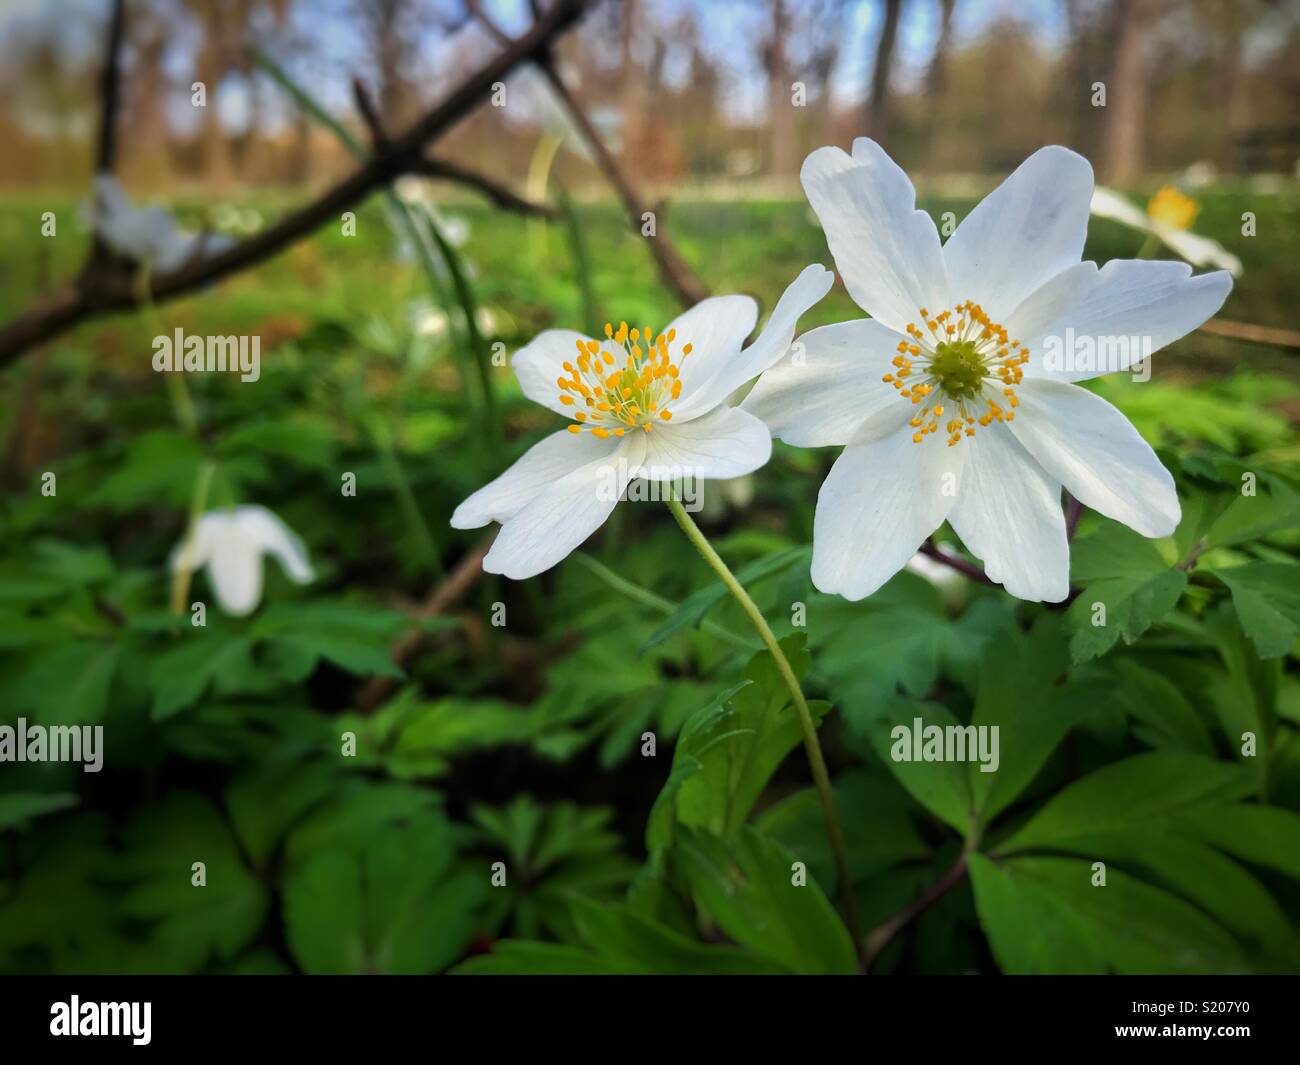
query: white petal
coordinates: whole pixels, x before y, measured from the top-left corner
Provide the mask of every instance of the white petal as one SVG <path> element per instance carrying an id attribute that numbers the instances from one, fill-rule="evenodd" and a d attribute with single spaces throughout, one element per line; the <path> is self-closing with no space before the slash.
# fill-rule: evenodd
<path id="1" fill-rule="evenodd" d="M 801 170 L 802 185 L 825 233 L 827 242 L 851 298 L 872 316 L 900 332 L 909 321 L 916 321 L 920 307 L 939 308 L 948 304 L 948 288 L 938 234 L 931 217 L 915 208 L 915 190 L 904 172 L 874 142 L 864 138 L 855 141 L 852 157 L 835 147 L 820 148 L 808 155 Z"/>
<path id="2" fill-rule="evenodd" d="M 196 522 L 192 539 L 187 533 L 175 547 L 170 558 L 170 567 L 174 572 L 186 565 L 192 571 L 202 567 L 209 561 L 216 547 L 233 527 L 233 515 L 226 511 L 210 511 L 200 516 Z"/>
<path id="3" fill-rule="evenodd" d="M 666 334 L 675 331 L 670 351 L 672 360 L 679 368 L 682 393 L 674 408 L 688 409 L 688 405 L 695 402 L 694 393 L 736 358 L 745 340 L 753 330 L 757 320 L 758 306 L 750 296 L 726 295 L 703 300 L 669 323 L 661 332 Z M 692 352 L 683 359 L 680 352 L 686 344 L 692 345 Z"/>
<path id="4" fill-rule="evenodd" d="M 861 319 L 813 329 L 801 336 L 797 348 L 764 374 L 740 406 L 766 422 L 772 435 L 801 448 L 848 444 L 867 420 L 893 405 L 904 410 L 908 404 L 880 379 L 892 370 L 890 363 L 903 337 L 874 319 Z"/>
<path id="5" fill-rule="evenodd" d="M 1081 155 L 1056 145 L 1038 150 L 969 213 L 943 248 L 953 300 L 974 299 L 992 319 L 1005 323 L 1005 316 L 1045 281 L 1081 259 L 1094 183 L 1091 166 Z"/>
<path id="6" fill-rule="evenodd" d="M 543 439 L 532 447 L 501 475 L 463 501 L 454 511 L 450 523 L 453 528 L 464 529 L 477 528 L 494 521 L 505 522 L 520 511 L 547 487 L 578 468 L 612 455 L 620 442 L 614 438 L 600 440 L 588 432 L 576 434 L 561 430 Z"/>
<path id="7" fill-rule="evenodd" d="M 1069 550 L 1060 495 L 1060 483 L 1050 476 L 1003 425 L 994 424 L 965 439 L 957 446 L 967 450 L 966 464 L 956 503 L 947 518 L 968 550 L 984 562 L 986 576 L 1003 585 L 1010 594 L 1025 600 L 1059 602 L 1069 594 Z"/>
<path id="8" fill-rule="evenodd" d="M 1154 232 L 1153 221 L 1142 209 L 1117 192 L 1104 186 L 1096 186 L 1093 191 L 1090 206 L 1090 214 L 1113 220 L 1148 233 Z"/>
<path id="9" fill-rule="evenodd" d="M 235 509 L 233 516 L 237 532 L 256 550 L 270 554 L 278 560 L 287 574 L 295 583 L 302 584 L 310 582 L 314 576 L 305 548 L 300 538 L 277 516 L 267 508 L 260 506 L 242 506 Z"/>
<path id="10" fill-rule="evenodd" d="M 1201 266 L 1209 266 L 1227 270 L 1234 276 L 1239 276 L 1243 270 L 1240 258 L 1228 251 L 1219 242 L 1192 232 L 1157 223 L 1156 231 L 1167 247 L 1189 262 Z"/>
<path id="11" fill-rule="evenodd" d="M 231 537 L 217 544 L 207 566 L 207 576 L 220 607 L 225 613 L 235 616 L 243 616 L 252 612 L 258 605 L 262 591 L 263 563 L 261 554 L 240 537 Z"/>
<path id="12" fill-rule="evenodd" d="M 817 589 L 856 601 L 873 593 L 909 561 L 923 541 L 944 521 L 956 497 L 965 453 L 961 447 L 950 447 L 938 436 L 914 444 L 907 422 L 911 415 L 910 407 L 895 420 L 882 418 L 873 430 L 881 435 L 849 445 L 840 456 L 820 489 L 815 516 L 811 578 Z"/>
<path id="13" fill-rule="evenodd" d="M 557 329 L 544 331 L 513 356 L 511 364 L 525 396 L 537 403 L 547 407 L 568 418 L 572 417 L 573 407 L 567 407 L 560 402 L 560 396 L 567 394 L 558 389 L 557 378 L 569 376 L 562 364 L 567 361 L 575 365 L 578 357 L 577 342 L 592 339 L 572 330 Z"/>
<path id="14" fill-rule="evenodd" d="M 764 422 L 739 408 L 723 406 L 684 424 L 657 422 L 651 432 L 644 433 L 646 452 L 641 476 L 646 480 L 661 481 L 679 478 L 704 479 L 727 479 L 747 474 L 763 466 L 771 455 L 771 436 Z"/>
<path id="15" fill-rule="evenodd" d="M 736 389 L 769 368 L 789 351 L 799 318 L 827 294 L 834 282 L 834 274 L 818 263 L 804 269 L 782 294 L 767 323 L 756 340 L 733 358 L 716 361 L 717 370 L 707 378 L 689 380 L 691 390 L 688 395 L 684 384 L 682 398 L 672 405 L 673 418 L 679 422 L 695 418 L 719 405 Z M 694 353 L 686 360 L 689 365 Z"/>
<path id="16" fill-rule="evenodd" d="M 644 432 L 623 438 L 614 452 L 581 466 L 549 485 L 505 523 L 483 562 L 484 571 L 502 574 L 513 579 L 524 579 L 538 574 L 555 565 L 583 543 L 608 517 L 645 455 Z"/>
<path id="17" fill-rule="evenodd" d="M 1187 263 L 1167 261 L 1113 260 L 1089 277 L 1080 265 L 1047 283 L 1009 316 L 1008 329 L 1031 349 L 1031 360 L 1025 367 L 1026 377 L 1046 377 L 1060 381 L 1077 381 L 1125 369 L 1195 329 L 1219 310 L 1232 288 L 1232 277 L 1223 271 L 1193 277 Z"/>
<path id="18" fill-rule="evenodd" d="M 1051 476 L 1062 483 L 1081 503 L 1149 537 L 1170 536 L 1180 520 L 1180 507 L 1172 477 L 1124 415 L 1108 402 L 1078 386 L 1061 382 L 1028 378 L 1019 386 L 1020 402 L 1014 421 L 1007 423 L 1017 438 Z"/>

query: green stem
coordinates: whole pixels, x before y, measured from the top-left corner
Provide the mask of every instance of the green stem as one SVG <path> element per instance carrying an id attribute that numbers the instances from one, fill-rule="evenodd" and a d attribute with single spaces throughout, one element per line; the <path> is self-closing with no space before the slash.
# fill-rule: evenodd
<path id="1" fill-rule="evenodd" d="M 192 496 L 187 531 L 179 566 L 174 576 L 172 589 L 171 612 L 178 616 L 184 611 L 193 573 L 193 554 L 195 546 L 197 525 L 206 508 L 209 490 L 216 464 L 207 460 L 199 469 Z"/>
<path id="2" fill-rule="evenodd" d="M 671 615 L 680 605 L 626 579 L 596 559 L 582 552 L 575 552 L 572 558 L 583 566 L 614 590 L 639 603 L 666 615 Z M 706 618 L 701 623 L 702 630 L 730 644 L 739 650 L 752 653 L 753 647 L 743 638 L 711 620 Z"/>
<path id="3" fill-rule="evenodd" d="M 183 430 L 192 436 L 198 438 L 198 425 L 194 406 L 182 372 L 175 364 L 173 370 L 164 372 L 165 383 L 176 420 Z M 153 301 L 151 288 L 152 272 L 151 264 L 147 263 L 140 266 L 136 279 L 138 300 L 148 327 L 153 329 L 156 335 L 162 335 L 161 318 Z M 178 364 L 182 353 L 176 352 L 174 358 Z"/>
<path id="4" fill-rule="evenodd" d="M 800 721 L 807 756 L 814 782 L 820 796 L 828 837 L 834 857 L 843 898 L 846 918 L 859 957 L 863 959 L 864 941 L 849 873 L 843 834 L 835 810 L 834 797 L 825 761 L 811 713 L 794 671 L 762 613 L 726 564 L 676 498 L 670 498 L 667 505 L 686 536 L 716 573 L 747 615 L 760 638 L 770 653 L 788 689 Z"/>

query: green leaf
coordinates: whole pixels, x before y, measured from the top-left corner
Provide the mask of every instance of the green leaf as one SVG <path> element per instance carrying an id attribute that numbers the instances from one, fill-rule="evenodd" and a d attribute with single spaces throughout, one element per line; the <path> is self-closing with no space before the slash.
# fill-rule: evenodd
<path id="1" fill-rule="evenodd" d="M 1119 681 L 1113 686 L 1113 695 L 1136 723 L 1135 735 L 1153 747 L 1175 748 L 1211 757 L 1215 754 L 1214 744 L 1205 723 L 1187 698 L 1172 681 L 1131 658 L 1111 662 Z"/>
<path id="2" fill-rule="evenodd" d="M 965 765 L 955 761 L 922 759 L 923 751 L 916 751 L 914 741 L 918 728 L 923 741 L 926 729 L 961 730 L 965 736 L 964 727 L 948 708 L 938 703 L 923 703 L 897 698 L 876 709 L 876 714 L 866 730 L 868 740 L 880 759 L 903 787 L 925 808 L 965 836 L 972 830 L 974 802 Z"/>
<path id="3" fill-rule="evenodd" d="M 1010 805 L 1031 782 L 1070 729 L 1097 711 L 1105 696 L 1099 682 L 1067 681 L 1069 654 L 1059 615 L 1042 615 L 1028 635 L 1013 629 L 988 647 L 981 658 L 977 699 L 970 723 L 991 738 L 997 729 L 997 762 L 972 760 L 969 764 L 970 793 L 981 820 L 986 823 Z"/>
<path id="4" fill-rule="evenodd" d="M 12 829 L 22 832 L 36 818 L 74 806 L 79 802 L 79 797 L 74 793 L 17 792 L 0 795 L 0 832 Z"/>
<path id="5" fill-rule="evenodd" d="M 284 914 L 289 945 L 302 969 L 311 974 L 366 973 L 427 974 L 440 971 L 460 956 L 477 927 L 478 911 L 488 891 L 488 865 L 478 872 L 453 868 L 456 849 L 451 823 L 437 811 L 425 811 L 409 819 L 385 824 L 382 831 L 341 835 L 330 846 L 305 853 L 298 849 L 284 882 Z"/>
<path id="6" fill-rule="evenodd" d="M 1286 563 L 1256 562 L 1232 567 L 1216 568 L 1211 571 L 1230 589 L 1234 606 L 1244 630 L 1262 658 L 1280 657 L 1292 651 L 1300 632 L 1300 566 Z"/>
<path id="7" fill-rule="evenodd" d="M 19 704 L 29 707 L 38 725 L 93 725 L 102 723 L 108 704 L 110 689 L 121 658 L 120 644 L 91 640 L 73 640 L 45 649 L 36 655 L 19 682 Z"/>
<path id="8" fill-rule="evenodd" d="M 1067 787 L 1044 805 L 1030 820 L 997 848 L 1000 854 L 1033 848 L 1059 846 L 1072 839 L 1105 831 L 1122 831 L 1137 823 L 1150 826 L 1179 813 L 1220 804 L 1251 795 L 1255 786 L 1250 773 L 1240 767 L 1184 752 L 1158 751 L 1137 755 L 1101 768 Z"/>
<path id="9" fill-rule="evenodd" d="M 1300 881 L 1300 814 L 1274 807 L 1236 804 L 1209 809 L 1192 811 L 1175 819 L 1179 830 L 1212 844 L 1246 862 L 1278 871 Z"/>
<path id="10" fill-rule="evenodd" d="M 1233 494 L 1231 503 L 1218 515 L 1205 534 L 1205 548 L 1230 546 L 1264 538 L 1272 533 L 1300 526 L 1300 495 L 1286 486 L 1284 482 L 1274 481 L 1269 494 L 1246 496 L 1238 492 Z"/>
<path id="11" fill-rule="evenodd" d="M 251 941 L 262 925 L 268 901 L 265 889 L 247 868 L 226 822 L 208 800 L 192 793 L 175 793 L 159 803 L 143 808 L 126 827 L 125 838 L 127 849 L 118 866 L 130 882 L 121 902 L 124 914 L 149 923 L 148 944 L 152 957 L 164 958 L 167 971 L 195 972 L 211 957 L 227 960 L 234 957 Z M 192 885 L 194 862 L 205 864 L 206 887 Z"/>
<path id="12" fill-rule="evenodd" d="M 684 726 L 674 754 L 674 770 L 679 761 L 690 768 L 671 775 L 665 789 L 671 791 L 670 806 L 658 805 L 652 819 L 651 836 L 661 842 L 671 832 L 654 818 L 666 818 L 670 808 L 682 824 L 703 827 L 724 836 L 742 824 L 778 766 L 802 740 L 802 728 L 786 687 L 766 650 L 754 656 L 747 670 L 748 682 L 724 693 L 719 699 L 692 717 Z M 808 658 L 802 634 L 782 640 L 782 647 L 798 676 L 807 670 Z M 829 704 L 809 704 L 815 722 L 827 713 Z"/>
<path id="13" fill-rule="evenodd" d="M 1093 886 L 1091 862 L 1081 859 L 1024 857 L 996 863 L 978 853 L 969 859 L 978 915 L 1000 968 L 1007 974 L 1066 973 L 1202 973 L 1240 970 L 1245 964 L 1239 948 L 1223 929 L 1181 898 L 1137 880 L 1116 869 L 1107 869 L 1105 886 Z"/>
<path id="14" fill-rule="evenodd" d="M 729 843 L 708 834 L 684 828 L 677 837 L 673 853 L 697 899 L 730 938 L 796 973 L 855 973 L 856 957 L 850 934 L 814 879 L 797 886 L 793 881 L 795 856 L 751 827 L 745 827 Z"/>
<path id="15" fill-rule="evenodd" d="M 641 654 L 661 643 L 682 628 L 698 626 L 713 607 L 728 595 L 727 587 L 719 580 L 695 592 L 682 602 L 677 608 L 650 636 L 640 647 Z M 755 560 L 735 571 L 736 580 L 746 589 L 759 580 L 782 572 L 796 564 L 805 564 L 811 556 L 811 547 L 798 545 Z"/>
<path id="16" fill-rule="evenodd" d="M 1131 644 L 1175 606 L 1187 584 L 1186 573 L 1171 568 L 1152 541 L 1117 523 L 1107 520 L 1098 531 L 1078 541 L 1072 548 L 1071 581 L 1083 588 L 1066 613 L 1073 629 L 1071 650 L 1074 661 L 1079 664 L 1104 654 L 1121 639 Z"/>
<path id="17" fill-rule="evenodd" d="M 198 702 L 210 687 L 252 670 L 252 641 L 244 637 L 182 629 L 183 635 L 178 645 L 156 657 L 150 673 L 154 695 L 151 716 L 154 721 L 163 721 Z"/>

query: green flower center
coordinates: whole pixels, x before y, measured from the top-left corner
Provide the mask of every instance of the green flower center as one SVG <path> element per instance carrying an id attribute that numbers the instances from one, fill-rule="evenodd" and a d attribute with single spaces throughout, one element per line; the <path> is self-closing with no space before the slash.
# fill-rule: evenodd
<path id="1" fill-rule="evenodd" d="M 984 380 L 988 373 L 985 362 L 972 339 L 938 343 L 928 369 L 936 384 L 947 396 L 955 400 L 972 399 L 980 394 Z"/>

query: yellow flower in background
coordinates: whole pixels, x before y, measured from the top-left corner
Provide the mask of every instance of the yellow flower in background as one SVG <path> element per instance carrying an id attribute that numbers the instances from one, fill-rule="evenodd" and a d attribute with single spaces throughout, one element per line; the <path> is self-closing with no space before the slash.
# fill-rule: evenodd
<path id="1" fill-rule="evenodd" d="M 1154 220 L 1180 230 L 1186 230 L 1190 228 L 1200 210 L 1200 205 L 1194 200 L 1175 187 L 1167 185 L 1159 189 L 1150 199 L 1147 206 L 1147 213 Z"/>

